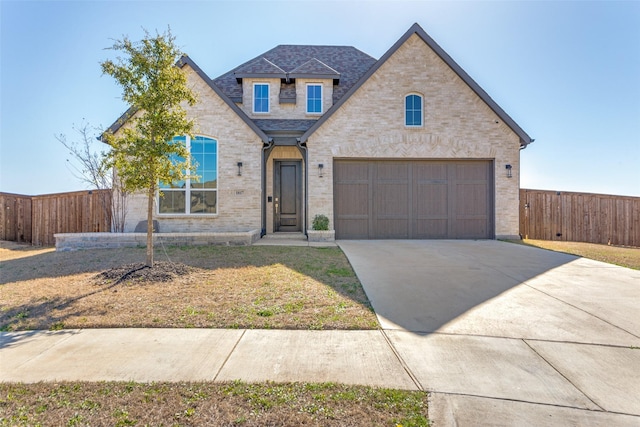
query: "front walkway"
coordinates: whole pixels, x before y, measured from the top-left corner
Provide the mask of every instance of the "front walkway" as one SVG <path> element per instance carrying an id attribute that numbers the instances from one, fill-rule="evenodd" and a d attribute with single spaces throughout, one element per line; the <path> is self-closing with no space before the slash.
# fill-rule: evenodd
<path id="1" fill-rule="evenodd" d="M 268 234 L 254 242 L 253 245 L 258 246 L 297 246 L 320 247 L 336 247 L 337 245 L 335 241 L 318 242 L 310 242 L 303 233 L 290 233 L 278 233 Z"/>

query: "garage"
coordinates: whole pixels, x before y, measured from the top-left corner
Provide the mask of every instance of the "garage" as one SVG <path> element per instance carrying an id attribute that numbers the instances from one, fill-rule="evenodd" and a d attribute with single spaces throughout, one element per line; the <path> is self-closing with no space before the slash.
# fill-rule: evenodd
<path id="1" fill-rule="evenodd" d="M 334 161 L 334 211 L 336 239 L 481 239 L 494 238 L 493 164 L 491 160 L 440 161 L 432 160 L 362 160 L 343 159 Z"/>

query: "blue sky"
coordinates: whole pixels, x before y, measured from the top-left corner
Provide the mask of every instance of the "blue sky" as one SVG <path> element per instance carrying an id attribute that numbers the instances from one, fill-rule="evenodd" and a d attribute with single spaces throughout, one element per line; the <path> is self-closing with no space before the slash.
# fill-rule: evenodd
<path id="1" fill-rule="evenodd" d="M 212 79 L 278 44 L 352 45 L 378 59 L 417 21 L 489 94 L 536 141 L 521 152 L 523 188 L 605 193 L 640 196 L 640 1 L 559 2 L 549 1 L 456 2 L 396 1 L 260 1 L 0 1 L 0 191 L 33 195 L 86 189 L 67 166 L 68 153 L 53 136 L 65 133 L 69 139 L 77 139 L 71 127 L 84 121 L 106 128 L 128 107 L 120 100 L 121 91 L 109 77 L 101 75 L 99 63 L 114 54 L 105 49 L 125 34 L 135 41 L 143 36 L 143 29 L 164 31 L 169 25 L 179 45 Z"/>

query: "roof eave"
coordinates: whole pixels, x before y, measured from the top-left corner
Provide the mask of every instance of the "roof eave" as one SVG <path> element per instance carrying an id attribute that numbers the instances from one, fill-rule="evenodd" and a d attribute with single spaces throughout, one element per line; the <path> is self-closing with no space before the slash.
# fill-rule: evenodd
<path id="1" fill-rule="evenodd" d="M 340 80 L 340 74 L 329 73 L 325 74 L 317 73 L 289 73 L 288 77 L 293 78 L 318 79 L 325 79 Z"/>
<path id="2" fill-rule="evenodd" d="M 115 134 L 138 110 L 138 108 L 131 106 L 108 128 L 96 139 L 100 141 L 106 143 L 105 138 L 105 134 Z"/>
<path id="3" fill-rule="evenodd" d="M 286 79 L 288 73 L 264 73 L 255 72 L 251 73 L 233 73 L 237 81 L 241 81 L 245 78 L 267 78 L 282 79 Z"/>
<path id="4" fill-rule="evenodd" d="M 416 22 L 358 81 L 355 85 L 330 108 L 301 138 L 301 142 L 306 142 L 309 137 L 343 104 L 403 45 L 413 34 L 417 34 L 476 94 L 480 97 L 513 132 L 517 134 L 520 139 L 520 145 L 523 149 L 534 140 L 476 83 Z"/>
<path id="5" fill-rule="evenodd" d="M 264 143 L 268 143 L 269 137 L 249 119 L 249 117 L 226 95 L 220 90 L 199 66 L 187 55 L 184 55 L 177 61 L 176 66 L 181 68 L 188 64 L 226 104 L 261 138 Z M 114 134 L 138 111 L 137 107 L 131 106 L 125 113 L 121 115 L 119 119 L 114 122 L 103 134 L 108 132 Z M 98 139 L 103 140 L 102 136 Z"/>
<path id="6" fill-rule="evenodd" d="M 226 95 L 214 83 L 191 58 L 187 56 L 183 56 L 185 63 L 189 65 L 207 84 L 249 127 L 259 136 L 264 143 L 268 143 L 269 137 L 249 119 L 249 117 Z"/>
<path id="7" fill-rule="evenodd" d="M 506 113 L 470 75 L 469 76 L 460 65 L 456 63 L 454 59 L 448 55 L 444 49 L 442 49 L 416 22 L 402 39 L 403 43 L 414 33 L 421 37 L 434 52 L 463 80 L 496 114 L 513 132 L 517 134 L 520 139 L 521 148 L 525 148 L 530 143 L 534 141 L 510 116 Z"/>

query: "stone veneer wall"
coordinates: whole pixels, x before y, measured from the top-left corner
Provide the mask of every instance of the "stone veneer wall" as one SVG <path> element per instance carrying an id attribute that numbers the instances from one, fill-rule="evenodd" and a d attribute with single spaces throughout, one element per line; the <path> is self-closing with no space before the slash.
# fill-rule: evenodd
<path id="1" fill-rule="evenodd" d="M 308 139 L 309 165 L 312 171 L 320 163 L 324 164 L 323 178 L 310 172 L 308 218 L 325 213 L 330 219 L 330 228 L 334 228 L 333 213 L 333 158 L 427 159 L 494 159 L 495 203 L 495 233 L 497 237 L 519 236 L 519 185 L 520 175 L 519 138 L 415 33 Z M 424 96 L 424 126 L 419 128 L 404 127 L 404 97 L 411 92 Z M 512 164 L 513 178 L 506 178 L 505 164 Z"/>
<path id="2" fill-rule="evenodd" d="M 198 103 L 192 107 L 187 107 L 188 115 L 196 120 L 194 134 L 215 138 L 218 142 L 218 213 L 214 215 L 155 215 L 161 232 L 228 232 L 261 229 L 261 157 L 262 141 L 247 125 L 194 71 L 185 65 L 188 75 L 188 84 L 198 95 Z M 145 194 L 141 193 L 129 196 L 125 232 L 133 232 L 138 222 L 146 219 L 146 211 L 147 203 Z M 238 176 L 237 162 L 243 162 L 242 176 Z"/>
<path id="3" fill-rule="evenodd" d="M 69 251 L 87 249 L 99 249 L 129 247 L 146 247 L 146 233 L 63 233 L 54 235 L 56 243 L 56 251 Z M 260 239 L 260 230 L 255 229 L 245 232 L 211 233 L 154 233 L 154 246 L 159 244 L 184 246 L 201 245 L 251 245 Z"/>

